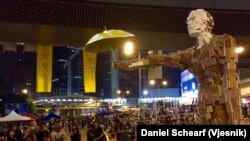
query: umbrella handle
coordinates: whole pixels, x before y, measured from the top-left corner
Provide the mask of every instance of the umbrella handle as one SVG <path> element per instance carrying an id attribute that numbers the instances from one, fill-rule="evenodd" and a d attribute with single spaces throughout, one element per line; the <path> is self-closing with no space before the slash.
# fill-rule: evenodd
<path id="1" fill-rule="evenodd" d="M 111 48 L 112 56 L 113 56 L 113 60 L 116 61 L 116 60 L 113 48 Z"/>

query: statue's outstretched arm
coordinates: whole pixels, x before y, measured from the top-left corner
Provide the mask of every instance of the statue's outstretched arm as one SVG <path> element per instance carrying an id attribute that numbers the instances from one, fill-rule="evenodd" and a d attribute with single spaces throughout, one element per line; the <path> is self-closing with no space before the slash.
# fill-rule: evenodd
<path id="1" fill-rule="evenodd" d="M 193 52 L 192 50 L 186 50 L 184 51 L 180 51 L 162 55 L 150 55 L 144 58 L 140 59 L 133 60 L 129 61 L 118 61 L 114 62 L 114 67 L 119 70 L 132 70 L 140 68 L 148 68 L 160 66 L 165 66 L 183 68 L 187 68 L 191 65 L 191 61 Z"/>

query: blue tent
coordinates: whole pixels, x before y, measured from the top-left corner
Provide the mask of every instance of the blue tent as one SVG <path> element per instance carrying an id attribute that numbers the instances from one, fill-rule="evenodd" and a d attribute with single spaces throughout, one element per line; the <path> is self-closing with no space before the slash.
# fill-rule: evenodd
<path id="1" fill-rule="evenodd" d="M 113 114 L 113 112 L 106 110 L 104 110 L 99 112 L 98 111 L 97 116 L 103 116 Z"/>
<path id="2" fill-rule="evenodd" d="M 41 120 L 45 120 L 56 119 L 61 119 L 61 117 L 60 116 L 55 114 L 55 113 L 52 112 L 50 113 L 46 116 L 41 118 Z"/>

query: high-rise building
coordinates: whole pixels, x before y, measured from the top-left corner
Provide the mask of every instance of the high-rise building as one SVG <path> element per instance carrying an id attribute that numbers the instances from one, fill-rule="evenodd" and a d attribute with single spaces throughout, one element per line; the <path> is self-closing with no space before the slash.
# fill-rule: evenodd
<path id="1" fill-rule="evenodd" d="M 53 63 L 52 92 L 53 95 L 61 95 L 82 94 L 84 93 L 83 80 L 83 58 L 82 51 L 81 51 L 71 60 L 68 59 L 78 50 L 75 48 L 71 48 L 63 46 L 55 46 L 53 50 Z"/>
<path id="2" fill-rule="evenodd" d="M 99 53 L 97 57 L 97 63 L 96 74 L 97 92 L 97 96 L 101 97 L 110 98 L 112 97 L 111 82 L 111 57 L 110 52 L 106 52 L 104 53 Z"/>
<path id="3" fill-rule="evenodd" d="M 13 62 L 10 63 L 14 63 L 14 68 L 11 69 L 12 73 L 11 73 L 9 78 L 11 83 L 11 92 L 9 93 L 17 94 L 22 93 L 23 88 L 24 89 L 27 89 L 31 94 L 35 93 L 36 87 L 36 54 L 33 52 L 16 52 L 15 56 L 17 56 Z"/>

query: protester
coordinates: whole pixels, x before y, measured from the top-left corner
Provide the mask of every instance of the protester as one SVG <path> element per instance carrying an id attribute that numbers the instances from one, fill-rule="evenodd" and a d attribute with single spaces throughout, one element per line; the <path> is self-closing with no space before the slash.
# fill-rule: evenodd
<path id="1" fill-rule="evenodd" d="M 75 124 L 72 125 L 72 126 L 70 138 L 71 138 L 71 141 L 81 141 L 81 136 L 77 125 Z"/>

